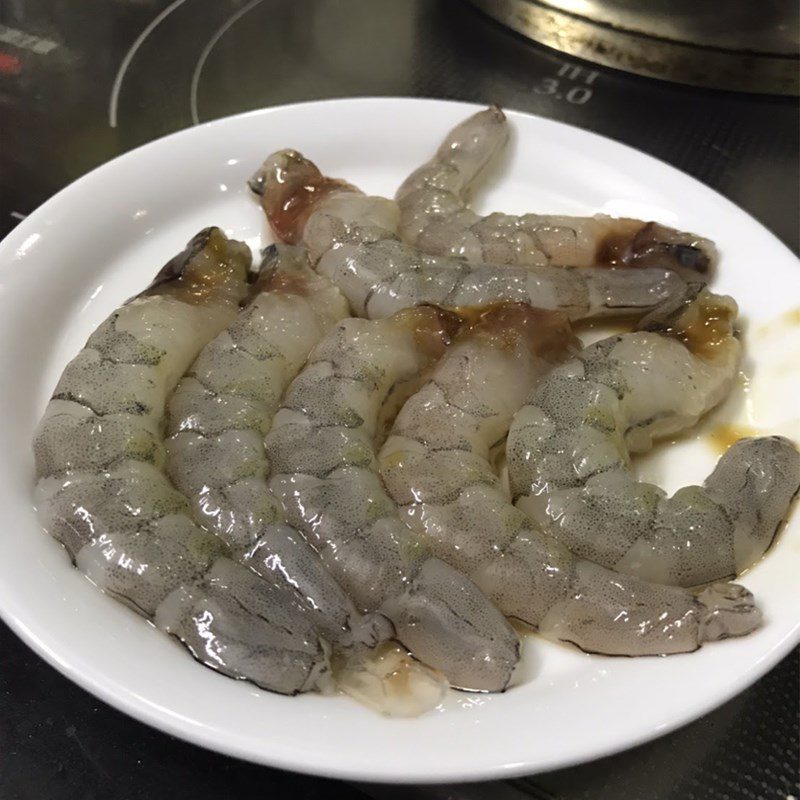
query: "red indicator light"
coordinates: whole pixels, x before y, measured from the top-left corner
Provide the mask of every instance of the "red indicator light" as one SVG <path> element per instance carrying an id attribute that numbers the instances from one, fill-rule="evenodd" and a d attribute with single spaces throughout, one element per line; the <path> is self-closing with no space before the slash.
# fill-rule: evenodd
<path id="1" fill-rule="evenodd" d="M 17 57 L 6 53 L 0 52 L 0 74 L 11 75 L 18 75 L 22 70 L 22 61 Z"/>

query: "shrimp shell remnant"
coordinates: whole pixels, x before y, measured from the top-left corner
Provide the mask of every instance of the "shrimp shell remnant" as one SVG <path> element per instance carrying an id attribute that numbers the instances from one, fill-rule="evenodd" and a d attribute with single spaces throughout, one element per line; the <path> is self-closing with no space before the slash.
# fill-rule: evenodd
<path id="1" fill-rule="evenodd" d="M 433 553 L 465 572 L 507 615 L 521 619 L 549 638 L 570 642 L 587 651 L 615 655 L 649 655 L 693 651 L 705 641 L 749 633 L 761 618 L 748 591 L 738 585 L 716 584 L 697 597 L 683 589 L 654 584 L 617 573 L 577 557 L 511 504 L 490 466 L 490 449 L 503 439 L 514 411 L 551 361 L 567 358 L 576 346 L 563 317 L 548 320 L 546 313 L 521 305 L 500 305 L 485 314 L 466 339 L 455 343 L 436 366 L 428 383 L 405 403 L 379 456 L 382 475 L 389 491 L 419 535 L 428 537 Z"/>
<path id="2" fill-rule="evenodd" d="M 731 578 L 753 564 L 768 549 L 800 484 L 800 455 L 788 439 L 776 436 L 740 440 L 724 454 L 703 486 L 685 486 L 670 498 L 657 486 L 637 481 L 631 471 L 630 453 L 649 451 L 654 440 L 684 431 L 728 395 L 736 375 L 741 347 L 732 330 L 737 308 L 731 299 L 703 292 L 665 317 L 650 317 L 645 330 L 611 337 L 591 345 L 543 378 L 513 422 L 508 439 L 508 463 L 512 495 L 518 506 L 575 554 L 615 570 L 660 583 L 693 586 Z"/>
<path id="3" fill-rule="evenodd" d="M 193 523 L 186 500 L 171 486 L 164 473 L 165 453 L 161 430 L 167 397 L 203 346 L 232 321 L 245 294 L 250 252 L 244 244 L 227 239 L 218 228 L 199 232 L 183 253 L 168 263 L 147 290 L 115 311 L 90 337 L 85 347 L 64 371 L 33 442 L 37 469 L 36 503 L 45 529 L 63 544 L 76 565 L 101 589 L 156 623 L 157 627 L 179 638 L 199 661 L 228 676 L 250 680 L 266 689 L 289 694 L 328 686 L 330 669 L 326 649 L 295 596 L 283 588 L 271 585 L 229 558 L 221 541 Z"/>
<path id="4" fill-rule="evenodd" d="M 503 149 L 510 135 L 505 114 L 495 106 L 477 113 L 463 121 L 448 133 L 433 158 L 412 173 L 396 193 L 400 213 L 399 232 L 403 240 L 432 255 L 461 257 L 471 262 L 536 266 L 617 267 L 685 269 L 703 273 L 710 271 L 716 259 L 715 247 L 709 240 L 653 222 L 599 215 L 593 217 L 529 214 L 517 216 L 495 212 L 482 218 L 468 208 L 467 202 L 476 182 L 485 174 L 487 166 Z"/>
<path id="5" fill-rule="evenodd" d="M 270 486 L 283 502 L 288 522 L 301 530 L 318 551 L 329 570 L 362 610 L 378 610 L 393 622 L 399 640 L 425 663 L 443 672 L 454 686 L 478 690 L 504 690 L 518 658 L 518 639 L 504 618 L 468 579 L 428 553 L 426 540 L 415 535 L 398 517 L 396 508 L 384 489 L 377 473 L 374 450 L 387 397 L 407 394 L 408 387 L 425 367 L 439 357 L 461 321 L 454 314 L 430 307 L 407 310 L 383 321 L 345 320 L 314 349 L 305 368 L 290 386 L 265 443 L 274 470 Z"/>

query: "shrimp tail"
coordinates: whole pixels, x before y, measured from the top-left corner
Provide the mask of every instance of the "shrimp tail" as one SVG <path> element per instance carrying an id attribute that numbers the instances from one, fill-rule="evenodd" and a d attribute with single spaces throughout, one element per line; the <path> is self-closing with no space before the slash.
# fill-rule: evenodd
<path id="1" fill-rule="evenodd" d="M 666 332 L 676 323 L 706 287 L 705 281 L 697 280 L 687 280 L 674 292 L 668 295 L 664 301 L 643 317 L 636 326 L 635 330 L 645 331 Z"/>
<path id="2" fill-rule="evenodd" d="M 519 658 L 519 640 L 499 610 L 485 598 L 478 588 L 462 574 L 437 558 L 428 558 L 401 592 L 387 599 L 381 608 L 393 621 L 398 639 L 413 652 L 425 653 L 426 662 L 447 665 L 447 677 L 453 687 L 468 691 L 485 691 L 487 686 L 496 691 L 504 691 L 508 686 Z"/>
<path id="3" fill-rule="evenodd" d="M 401 647 L 393 643 L 387 642 L 375 648 L 368 649 L 355 647 L 333 654 L 331 665 L 337 687 L 364 705 L 388 717 L 414 717 L 436 706 L 443 700 L 449 686 L 446 678 L 442 673 L 416 660 Z"/>
<path id="4" fill-rule="evenodd" d="M 752 593 L 741 585 L 730 583 L 716 583 L 702 591 L 696 599 L 702 608 L 700 620 L 699 642 L 713 641 L 746 635 L 759 627 L 762 620 L 762 614 L 756 606 Z"/>
<path id="5" fill-rule="evenodd" d="M 727 450 L 705 483 L 708 493 L 724 510 L 726 515 L 733 523 L 732 549 L 734 562 L 737 573 L 755 563 L 771 545 L 794 497 L 800 489 L 800 454 L 792 442 L 780 435 L 741 439 Z"/>
<path id="6" fill-rule="evenodd" d="M 396 193 L 396 199 L 401 202 L 415 192 L 430 193 L 434 186 L 440 185 L 435 198 L 447 203 L 447 191 L 466 192 L 478 176 L 504 147 L 508 140 L 510 131 L 505 114 L 498 105 L 494 105 L 466 119 L 450 132 L 437 150 L 435 157 L 408 176 Z M 422 232 L 421 228 L 415 232 L 417 237 Z"/>

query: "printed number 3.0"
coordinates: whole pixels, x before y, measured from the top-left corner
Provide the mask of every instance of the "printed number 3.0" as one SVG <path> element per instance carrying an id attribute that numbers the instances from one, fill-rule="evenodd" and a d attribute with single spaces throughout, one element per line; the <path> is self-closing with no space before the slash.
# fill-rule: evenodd
<path id="1" fill-rule="evenodd" d="M 557 99 L 565 99 L 570 103 L 580 105 L 584 104 L 589 101 L 592 95 L 592 89 L 587 87 L 579 86 L 572 86 L 563 96 L 557 92 L 560 84 L 558 79 L 552 78 L 542 78 L 534 88 L 534 92 L 541 95 L 555 95 Z"/>

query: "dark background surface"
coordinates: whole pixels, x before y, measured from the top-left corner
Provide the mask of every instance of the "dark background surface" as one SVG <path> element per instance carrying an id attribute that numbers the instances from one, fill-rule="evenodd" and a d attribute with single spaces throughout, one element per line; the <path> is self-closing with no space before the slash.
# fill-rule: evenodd
<path id="1" fill-rule="evenodd" d="M 0 0 L 0 237 L 57 190 L 103 161 L 156 137 L 193 124 L 248 109 L 310 99 L 366 95 L 430 96 L 499 104 L 567 122 L 627 143 L 673 164 L 721 192 L 759 219 L 796 252 L 800 245 L 797 101 L 792 99 L 701 90 L 638 78 L 563 57 L 514 35 L 459 0 L 300 0 L 296 2 L 211 0 Z M 794 653 L 749 690 L 701 720 L 655 742 L 599 762 L 511 783 L 440 787 L 375 787 L 308 778 L 235 761 L 175 740 L 127 718 L 71 684 L 44 663 L 0 623 L 0 798 L 127 798 L 320 797 L 520 798 L 774 799 L 800 794 L 798 726 L 798 652 Z"/>

